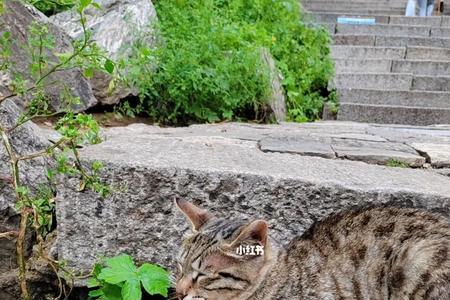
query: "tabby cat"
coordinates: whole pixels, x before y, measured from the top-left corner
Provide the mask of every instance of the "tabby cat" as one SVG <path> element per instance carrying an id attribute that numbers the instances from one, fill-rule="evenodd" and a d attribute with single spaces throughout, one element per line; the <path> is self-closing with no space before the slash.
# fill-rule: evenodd
<path id="1" fill-rule="evenodd" d="M 303 299 L 307 300 L 362 299 L 423 299 L 450 300 L 450 227 L 447 219 L 422 210 L 391 207 L 356 209 L 333 215 L 313 225 L 307 232 L 291 241 L 285 249 L 278 249 L 268 235 L 268 225 L 263 219 L 250 222 L 215 217 L 210 213 L 184 200 L 176 200 L 176 204 L 192 224 L 192 233 L 185 239 L 178 258 L 179 272 L 176 289 L 178 299 L 231 300 Z M 260 255 L 238 253 L 242 246 L 264 247 L 264 253 Z"/>

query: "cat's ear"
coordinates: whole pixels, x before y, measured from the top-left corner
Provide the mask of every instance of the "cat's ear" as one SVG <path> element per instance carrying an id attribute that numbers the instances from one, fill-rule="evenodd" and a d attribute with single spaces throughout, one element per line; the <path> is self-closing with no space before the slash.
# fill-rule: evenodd
<path id="1" fill-rule="evenodd" d="M 234 246 L 245 243 L 249 244 L 250 243 L 256 243 L 265 246 L 267 241 L 268 235 L 268 225 L 266 221 L 262 220 L 256 220 L 245 226 L 239 235 L 230 245 Z"/>
<path id="2" fill-rule="evenodd" d="M 178 208 L 187 218 L 191 222 L 193 231 L 197 231 L 213 217 L 213 215 L 207 211 L 203 209 L 198 207 L 191 203 L 185 200 L 176 198 L 174 202 Z"/>

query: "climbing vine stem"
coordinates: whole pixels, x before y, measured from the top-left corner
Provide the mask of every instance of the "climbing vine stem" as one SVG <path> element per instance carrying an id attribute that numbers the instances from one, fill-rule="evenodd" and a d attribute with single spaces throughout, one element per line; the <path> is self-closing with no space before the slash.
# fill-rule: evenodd
<path id="1" fill-rule="evenodd" d="M 31 71 L 31 80 L 25 80 L 12 69 L 10 59 L 12 39 L 9 32 L 0 32 L 0 71 L 12 75 L 11 92 L 7 95 L 0 95 L 0 105 L 7 105 L 6 101 L 14 102 L 20 98 L 30 99 L 21 115 L 10 124 L 0 124 L 0 138 L 8 158 L 9 172 L 8 176 L 1 179 L 12 187 L 14 194 L 17 211 L 20 216 L 18 231 L 0 232 L 0 239 L 15 240 L 18 270 L 18 280 L 22 299 L 27 300 L 32 299 L 27 283 L 27 259 L 26 254 L 28 230 L 33 230 L 37 246 L 35 255 L 46 262 L 56 275 L 58 280 L 59 294 L 55 299 L 60 299 L 70 294 L 73 283 L 73 273 L 60 262 L 48 256 L 44 250 L 45 237 L 51 229 L 51 221 L 53 217 L 55 192 L 53 186 L 53 176 L 57 173 L 79 177 L 85 188 L 91 188 L 105 196 L 109 188 L 101 183 L 96 173 L 101 164 L 95 163 L 92 173 L 83 166 L 77 148 L 84 143 L 96 143 L 101 142 L 98 125 L 91 116 L 73 111 L 73 106 L 81 101 L 72 95 L 69 87 L 63 85 L 60 101 L 63 105 L 56 111 L 51 109 L 46 92 L 48 87 L 61 82 L 48 80 L 56 72 L 78 68 L 88 77 L 96 70 L 112 74 L 111 67 L 112 61 L 91 41 L 91 34 L 86 25 L 85 9 L 89 7 L 100 8 L 91 0 L 78 0 L 74 8 L 78 14 L 83 34 L 81 39 L 73 41 L 71 50 L 66 53 L 57 53 L 55 43 L 46 25 L 33 23 L 28 30 L 28 46 L 31 63 L 29 67 Z M 18 153 L 13 138 L 22 125 L 39 117 L 53 117 L 59 116 L 56 127 L 61 137 L 50 145 L 31 153 Z M 21 181 L 20 164 L 39 158 L 47 168 L 47 176 L 48 187 L 39 187 Z M 0 14 L 8 10 L 8 2 L 0 1 Z M 60 272 L 70 277 L 61 278 Z M 6 26 L 0 25 L 0 30 L 5 30 Z M 56 163 L 49 163 L 49 159 L 54 159 Z"/>

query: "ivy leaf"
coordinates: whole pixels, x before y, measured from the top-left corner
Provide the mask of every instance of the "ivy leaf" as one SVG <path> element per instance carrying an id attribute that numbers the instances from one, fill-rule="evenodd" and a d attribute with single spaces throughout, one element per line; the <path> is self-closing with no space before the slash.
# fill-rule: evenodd
<path id="1" fill-rule="evenodd" d="M 168 289 L 170 285 L 169 275 L 167 271 L 161 267 L 147 263 L 145 263 L 137 271 L 140 279 L 145 290 L 151 295 L 159 294 L 167 297 L 168 293 Z"/>
<path id="2" fill-rule="evenodd" d="M 114 69 L 114 63 L 109 59 L 107 59 L 104 64 L 104 67 L 107 72 L 111 74 L 113 73 Z"/>
<path id="3" fill-rule="evenodd" d="M 127 280 L 122 288 L 122 296 L 123 300 L 140 300 L 142 297 L 141 282 L 136 278 L 132 278 L 134 279 Z"/>
<path id="4" fill-rule="evenodd" d="M 107 300 L 123 300 L 122 297 L 121 293 L 122 289 L 120 286 L 115 285 L 105 284 L 102 288 L 103 293 L 104 295 L 104 299 Z"/>
<path id="5" fill-rule="evenodd" d="M 126 281 L 132 279 L 137 279 L 136 267 L 131 257 L 128 255 L 123 254 L 106 260 L 106 265 L 109 267 L 102 269 L 102 270 L 97 279 L 103 280 L 108 283 L 115 284 Z"/>

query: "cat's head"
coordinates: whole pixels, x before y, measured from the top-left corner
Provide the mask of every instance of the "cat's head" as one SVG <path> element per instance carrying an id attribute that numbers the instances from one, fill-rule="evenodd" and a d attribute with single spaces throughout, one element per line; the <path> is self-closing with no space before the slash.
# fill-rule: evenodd
<path id="1" fill-rule="evenodd" d="M 260 282 L 267 271 L 268 265 L 272 260 L 273 254 L 269 244 L 267 223 L 261 219 L 250 222 L 215 217 L 211 213 L 184 200 L 176 199 L 175 204 L 192 224 L 192 232 L 184 240 L 178 256 L 178 273 L 176 290 L 178 299 L 188 300 L 192 299 L 217 300 L 241 299 L 245 295 L 250 294 Z"/>

